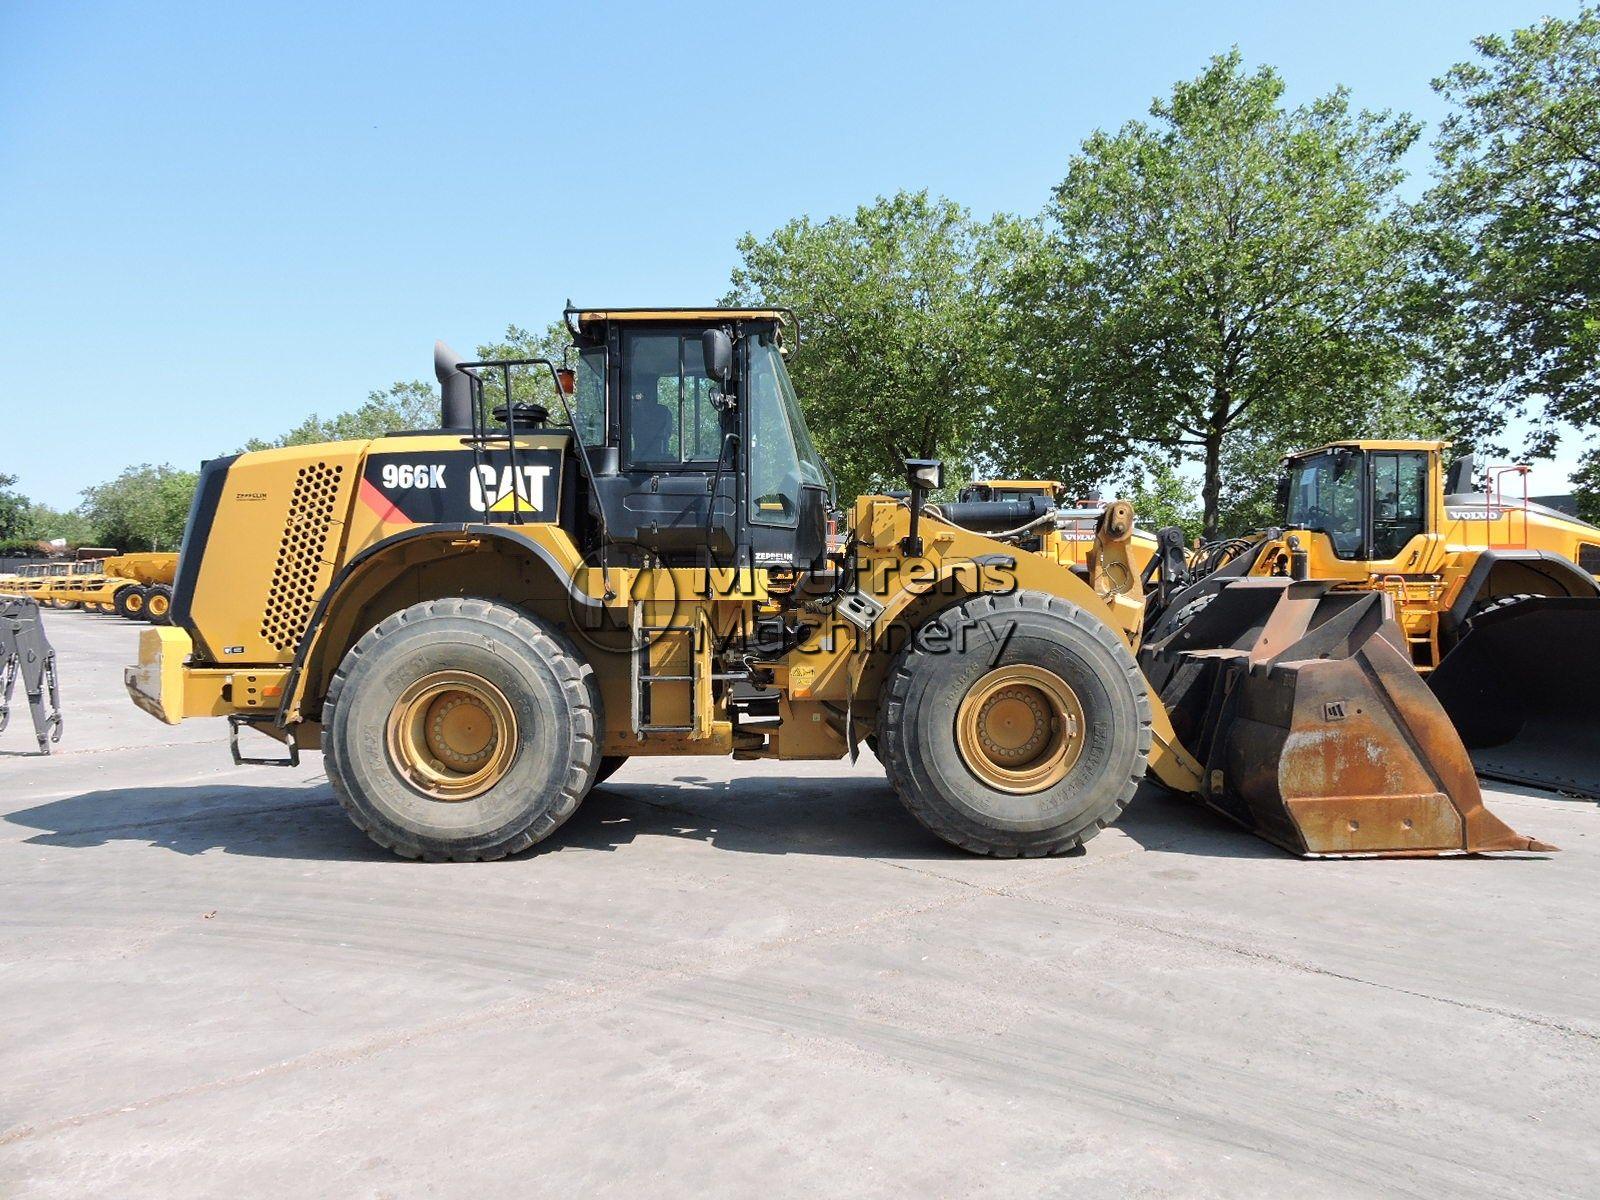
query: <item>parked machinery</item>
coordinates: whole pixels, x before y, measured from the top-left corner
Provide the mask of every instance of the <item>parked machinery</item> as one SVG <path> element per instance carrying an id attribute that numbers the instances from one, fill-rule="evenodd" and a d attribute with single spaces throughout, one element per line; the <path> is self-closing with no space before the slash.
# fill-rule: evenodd
<path id="1" fill-rule="evenodd" d="M 205 463 L 187 524 L 169 626 L 146 629 L 126 682 L 134 703 L 164 721 L 225 717 L 237 761 L 246 727 L 284 743 L 288 763 L 319 747 L 340 804 L 373 839 L 407 857 L 492 859 L 534 844 L 567 820 L 592 786 L 634 755 L 728 755 L 743 760 L 835 759 L 871 741 L 906 807 L 937 836 L 979 854 L 1038 855 L 1073 849 L 1118 817 L 1147 771 L 1302 855 L 1540 850 L 1485 810 L 1463 746 L 1405 656 L 1389 593 L 1354 595 L 1284 578 L 1244 581 L 1264 619 L 1240 646 L 1193 655 L 1166 649 L 1181 686 L 1170 709 L 1137 665 L 1145 612 L 1129 505 L 1113 502 L 1100 513 L 1085 572 L 963 527 L 924 501 L 943 481 L 938 462 L 907 463 L 908 496 L 857 498 L 837 549 L 828 535 L 833 496 L 783 364 L 788 314 L 766 309 L 568 310 L 577 370 L 538 360 L 463 363 L 441 345 L 435 355 L 443 396 L 440 429 L 257 452 Z M 565 420 L 516 398 L 518 372 L 545 372 Z"/>
<path id="2" fill-rule="evenodd" d="M 71 579 L 57 586 L 56 592 L 88 608 L 104 612 L 111 612 L 130 620 L 147 620 L 155 624 L 169 624 L 173 580 L 176 576 L 177 554 L 173 552 L 141 552 L 115 555 L 99 560 L 96 574 Z"/>
<path id="3" fill-rule="evenodd" d="M 1486 490 L 1475 490 L 1470 456 L 1446 465 L 1446 442 L 1352 440 L 1288 457 L 1280 495 L 1284 525 L 1221 544 L 1195 556 L 1192 570 L 1180 560 L 1166 560 L 1147 628 L 1146 660 L 1168 647 L 1192 648 L 1208 637 L 1194 619 L 1228 590 L 1232 605 L 1241 603 L 1237 580 L 1325 579 L 1336 592 L 1381 592 L 1394 605 L 1405 655 L 1436 693 L 1483 775 L 1600 797 L 1600 528 L 1529 500 L 1524 466 L 1491 469 Z"/>

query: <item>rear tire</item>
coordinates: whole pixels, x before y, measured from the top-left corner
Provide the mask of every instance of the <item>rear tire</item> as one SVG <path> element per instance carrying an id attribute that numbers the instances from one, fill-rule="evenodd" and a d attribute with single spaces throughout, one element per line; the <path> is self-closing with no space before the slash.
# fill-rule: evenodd
<path id="1" fill-rule="evenodd" d="M 451 598 L 420 603 L 387 618 L 352 646 L 331 681 L 323 709 L 325 764 L 337 798 L 355 823 L 377 843 L 405 857 L 460 861 L 495 859 L 525 849 L 546 837 L 571 816 L 591 786 L 600 764 L 601 702 L 594 670 L 561 632 L 519 609 L 486 600 Z M 478 740 L 460 740 L 445 722 L 463 719 Z"/>
<path id="2" fill-rule="evenodd" d="M 1057 854 L 1080 846 L 1119 816 L 1143 778 L 1151 739 L 1151 705 L 1145 681 L 1128 647 L 1102 620 L 1066 600 L 1034 591 L 1003 597 L 978 596 L 944 611 L 921 627 L 891 668 L 878 708 L 879 755 L 902 802 L 921 823 L 944 840 L 975 853 L 1007 857 Z"/>
<path id="3" fill-rule="evenodd" d="M 147 618 L 154 625 L 171 625 L 170 613 L 172 594 L 171 586 L 163 584 L 155 584 L 146 589 L 145 609 Z"/>
<path id="4" fill-rule="evenodd" d="M 1534 598 L 1532 594 L 1521 593 L 1501 596 L 1476 602 L 1469 609 L 1463 626 L 1470 625 L 1473 620 L 1487 613 L 1513 606 L 1529 599 Z"/>
<path id="5" fill-rule="evenodd" d="M 143 620 L 145 612 L 145 589 L 135 584 L 118 590 L 113 599 L 113 605 L 116 615 L 131 621 Z"/>

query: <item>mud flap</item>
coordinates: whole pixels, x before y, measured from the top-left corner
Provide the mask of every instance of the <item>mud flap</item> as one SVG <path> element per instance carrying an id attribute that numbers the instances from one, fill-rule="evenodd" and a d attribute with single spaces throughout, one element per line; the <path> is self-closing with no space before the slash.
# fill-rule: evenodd
<path id="1" fill-rule="evenodd" d="M 1449 718 L 1410 663 L 1388 597 L 1379 592 L 1334 592 L 1327 583 L 1271 579 L 1230 583 L 1188 624 L 1143 655 L 1147 674 L 1167 705 L 1179 737 L 1205 768 L 1204 801 L 1268 840 L 1304 856 L 1415 855 L 1554 849 L 1514 832 L 1484 807 L 1471 761 Z"/>
<path id="2" fill-rule="evenodd" d="M 1460 641 L 1444 657 L 1427 681 L 1463 740 L 1480 775 L 1600 798 L 1600 601 L 1592 597 L 1528 597 L 1474 617 Z"/>

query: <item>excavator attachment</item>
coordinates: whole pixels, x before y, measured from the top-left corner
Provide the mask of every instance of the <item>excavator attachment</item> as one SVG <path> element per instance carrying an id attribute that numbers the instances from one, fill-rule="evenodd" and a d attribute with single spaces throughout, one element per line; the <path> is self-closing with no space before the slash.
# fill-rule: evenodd
<path id="1" fill-rule="evenodd" d="M 1188 620 L 1143 650 L 1145 673 L 1167 706 L 1177 737 L 1204 767 L 1203 799 L 1269 841 L 1303 856 L 1426 855 L 1555 849 L 1516 833 L 1485 808 L 1469 756 L 1446 713 L 1412 666 L 1388 596 L 1371 591 L 1336 591 L 1327 583 L 1258 578 L 1219 582 L 1210 601 L 1195 608 Z"/>
<path id="2" fill-rule="evenodd" d="M 16 682 L 20 676 L 31 715 L 40 754 L 49 754 L 52 746 L 61 740 L 62 726 L 54 652 L 44 635 L 38 602 L 30 597 L 0 596 L 0 732 L 9 724 L 11 702 Z"/>
<path id="3" fill-rule="evenodd" d="M 1507 601 L 1471 619 L 1461 640 L 1445 655 L 1427 681 L 1463 740 L 1479 774 L 1600 799 L 1600 600 L 1590 597 L 1524 597 Z"/>

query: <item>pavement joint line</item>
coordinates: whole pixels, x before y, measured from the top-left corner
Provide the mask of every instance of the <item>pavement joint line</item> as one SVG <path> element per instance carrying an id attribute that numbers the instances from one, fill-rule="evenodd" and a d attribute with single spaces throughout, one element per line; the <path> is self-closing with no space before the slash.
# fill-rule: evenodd
<path id="1" fill-rule="evenodd" d="M 699 966 L 675 965 L 644 969 L 619 978 L 578 987 L 559 984 L 538 993 L 493 1004 L 473 1013 L 373 1035 L 346 1047 L 326 1046 L 248 1071 L 71 1116 L 0 1131 L 0 1149 L 43 1134 L 54 1134 L 102 1120 L 144 1111 L 188 1098 L 246 1086 L 258 1080 L 305 1070 L 351 1065 L 403 1047 L 535 1012 L 545 1017 L 563 1005 L 581 1010 L 585 1004 L 611 995 L 718 974 L 730 967 L 744 967 L 753 955 L 783 951 L 800 944 L 850 934 L 973 901 L 979 892 L 961 891 L 918 905 L 893 907 L 855 921 L 763 941 L 751 946 L 725 949 L 709 960 L 698 959 Z"/>
<path id="2" fill-rule="evenodd" d="M 1070 911 L 1116 926 L 1129 927 L 1292 971 L 1337 980 L 1435 1002 L 1591 1041 L 1600 1041 L 1600 1034 L 1516 1011 L 1449 998 L 1368 979 L 1220 939 L 1204 937 L 1092 905 L 1041 897 L 1020 888 L 982 885 L 878 858 L 867 858 L 870 862 L 926 875 L 961 889 L 922 904 L 890 908 L 857 920 L 721 951 L 709 960 L 644 969 L 615 979 L 575 987 L 563 981 L 538 993 L 497 1003 L 469 1014 L 369 1036 L 349 1046 L 326 1046 L 245 1072 L 46 1122 L 0 1131 L 0 1147 L 197 1096 L 243 1087 L 256 1081 L 310 1069 L 348 1066 L 397 1049 L 536 1012 L 545 1017 L 563 1008 L 580 1010 L 593 1001 L 676 982 L 715 977 L 731 967 L 745 967 L 753 956 L 784 951 L 801 944 L 845 936 L 966 904 L 984 896 L 997 896 Z M 1126 857 L 1150 850 L 1141 846 L 1111 857 Z"/>
<path id="3" fill-rule="evenodd" d="M 1201 947 L 1258 961 L 1268 962 L 1297 972 L 1339 980 L 1530 1025 L 1568 1036 L 1600 1043 L 1600 1032 L 1522 1011 L 1443 996 L 1342 972 L 1310 962 L 1220 938 L 1214 938 L 1168 927 L 1156 922 L 1079 901 L 1072 902 L 1034 895 L 1015 889 L 1000 889 L 998 893 L 1010 897 L 1075 912 L 1116 925 L 1135 928 Z"/>
<path id="4" fill-rule="evenodd" d="M 1373 980 L 1237 943 L 1177 930 L 1093 905 L 1055 900 L 1005 885 L 987 886 L 948 876 L 935 871 L 875 858 L 869 861 L 968 886 L 984 894 L 1020 900 L 1074 912 L 1118 926 L 1136 928 L 1207 949 L 1269 963 L 1306 974 L 1335 979 L 1518 1022 L 1589 1041 L 1600 1041 L 1600 1032 L 1524 1012 L 1460 1000 Z M 1170 848 L 1175 842 L 1133 848 L 1071 865 L 1074 872 L 1092 862 L 1114 861 L 1135 854 Z"/>
<path id="5" fill-rule="evenodd" d="M 125 746 L 88 747 L 53 751 L 46 756 L 33 751 L 0 751 L 0 757 L 13 757 L 33 759 L 41 761 L 124 752 L 174 749 L 190 746 L 208 744 L 204 740 L 147 743 Z"/>

